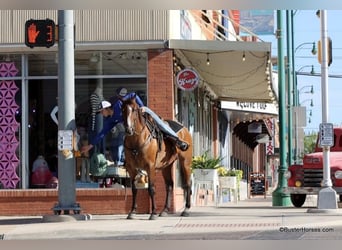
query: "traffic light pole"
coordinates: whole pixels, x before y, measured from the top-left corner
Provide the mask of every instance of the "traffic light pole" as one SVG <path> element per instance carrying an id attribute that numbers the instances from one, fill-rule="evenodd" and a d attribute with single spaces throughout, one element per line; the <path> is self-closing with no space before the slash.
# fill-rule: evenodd
<path id="1" fill-rule="evenodd" d="M 59 10 L 58 13 L 59 33 L 58 54 L 59 61 L 58 66 L 58 120 L 58 131 L 76 131 L 75 114 L 75 104 L 74 95 L 75 91 L 74 76 L 74 31 L 73 10 Z M 56 214 L 61 214 L 62 210 L 65 214 L 69 214 L 71 209 L 77 215 L 81 209 L 76 202 L 76 181 L 75 160 L 73 150 L 70 150 L 71 155 L 66 158 L 60 150 L 58 154 L 58 175 L 59 179 L 58 192 L 58 202 L 53 209 Z"/>
<path id="2" fill-rule="evenodd" d="M 329 119 L 328 104 L 328 47 L 327 40 L 328 42 L 327 29 L 327 19 L 326 10 L 320 10 L 321 30 L 321 43 L 322 47 L 321 49 L 322 53 L 321 72 L 322 103 L 322 124 L 327 124 Z M 337 209 L 337 204 L 336 191 L 332 187 L 332 183 L 330 173 L 330 161 L 329 157 L 330 153 L 330 146 L 323 146 L 323 179 L 322 184 L 323 188 L 319 191 L 317 204 L 318 209 Z"/>

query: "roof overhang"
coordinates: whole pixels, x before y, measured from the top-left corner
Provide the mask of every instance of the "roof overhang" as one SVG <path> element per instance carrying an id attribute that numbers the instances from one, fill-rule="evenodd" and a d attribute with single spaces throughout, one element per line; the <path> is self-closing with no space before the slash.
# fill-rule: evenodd
<path id="1" fill-rule="evenodd" d="M 171 49 L 175 49 L 182 62 L 187 60 L 188 64 L 183 66 L 190 67 L 198 72 L 200 76 L 204 86 L 208 86 L 213 93 L 216 99 L 230 101 L 267 102 L 273 102 L 276 93 L 273 87 L 272 80 L 271 49 L 271 43 L 265 42 L 256 42 L 197 40 L 167 40 L 165 46 Z M 210 65 L 206 64 L 209 59 Z"/>

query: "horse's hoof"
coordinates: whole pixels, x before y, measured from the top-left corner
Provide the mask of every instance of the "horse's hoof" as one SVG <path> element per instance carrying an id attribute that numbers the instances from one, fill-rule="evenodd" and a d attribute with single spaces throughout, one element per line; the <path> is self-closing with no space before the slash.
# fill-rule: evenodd
<path id="1" fill-rule="evenodd" d="M 151 214 L 149 218 L 149 220 L 156 220 L 158 216 L 156 215 L 158 214 Z"/>
<path id="2" fill-rule="evenodd" d="M 168 216 L 168 213 L 165 211 L 161 212 L 159 215 L 160 217 L 164 217 Z"/>
<path id="3" fill-rule="evenodd" d="M 189 217 L 190 213 L 187 211 L 183 211 L 181 214 L 182 217 Z"/>
<path id="4" fill-rule="evenodd" d="M 130 213 L 129 215 L 128 213 L 127 219 L 134 219 L 135 218 L 135 214 Z"/>

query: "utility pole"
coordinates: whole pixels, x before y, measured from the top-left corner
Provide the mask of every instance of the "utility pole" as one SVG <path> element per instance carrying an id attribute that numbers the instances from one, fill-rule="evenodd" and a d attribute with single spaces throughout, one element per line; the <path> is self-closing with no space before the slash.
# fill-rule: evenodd
<path id="1" fill-rule="evenodd" d="M 321 78 L 322 100 L 322 127 L 328 124 L 329 119 L 328 104 L 328 50 L 327 21 L 327 15 L 326 10 L 320 10 L 319 13 L 321 24 L 321 49 L 322 53 L 321 72 Z M 324 145 L 322 146 L 323 152 L 323 177 L 322 184 L 323 188 L 319 191 L 318 196 L 318 209 L 337 209 L 337 204 L 336 191 L 332 187 L 332 183 L 330 173 L 330 146 Z M 321 134 L 325 131 L 321 131 Z"/>
<path id="2" fill-rule="evenodd" d="M 289 194 L 284 193 L 283 189 L 287 186 L 287 180 L 285 176 L 285 172 L 287 171 L 286 152 L 286 115 L 285 117 L 286 110 L 285 93 L 286 95 L 285 80 L 284 60 L 283 45 L 283 39 L 284 41 L 283 32 L 283 16 L 282 10 L 277 10 L 277 28 L 278 50 L 278 74 L 279 96 L 279 126 L 280 160 L 280 165 L 278 171 L 279 175 L 278 180 L 278 184 L 277 188 L 273 191 L 272 196 L 272 206 L 290 206 L 291 203 Z"/>
<path id="3" fill-rule="evenodd" d="M 74 95 L 75 91 L 74 76 L 74 31 L 73 10 L 58 10 L 59 33 L 58 38 L 59 42 L 58 47 L 58 56 L 59 60 L 58 69 L 58 121 L 58 132 L 65 131 L 71 131 L 71 136 L 67 136 L 72 142 L 73 133 L 76 129 L 75 116 L 75 104 Z M 81 209 L 76 202 L 76 184 L 75 161 L 73 149 L 69 149 L 69 154 L 67 158 L 64 154 L 63 156 L 62 150 L 59 150 L 58 157 L 58 175 L 59 179 L 58 192 L 58 202 L 53 209 L 56 214 L 61 214 L 62 210 L 65 214 L 69 214 L 71 209 L 77 215 Z"/>
<path id="4" fill-rule="evenodd" d="M 286 14 L 287 46 L 287 58 L 286 63 L 287 63 L 286 67 L 287 71 L 287 76 L 288 92 L 287 90 L 288 96 L 287 110 L 288 112 L 288 122 L 287 124 L 288 132 L 287 136 L 288 140 L 288 166 L 292 165 L 293 163 L 293 159 L 296 159 L 296 152 L 293 152 L 292 147 L 293 149 L 292 143 L 293 135 L 292 131 L 293 127 L 293 118 L 292 120 L 293 112 L 293 90 L 294 92 L 293 83 L 293 75 L 294 73 L 293 68 L 292 55 L 293 51 L 292 44 L 292 36 L 293 32 L 292 27 L 292 11 L 288 10 L 286 10 Z"/>

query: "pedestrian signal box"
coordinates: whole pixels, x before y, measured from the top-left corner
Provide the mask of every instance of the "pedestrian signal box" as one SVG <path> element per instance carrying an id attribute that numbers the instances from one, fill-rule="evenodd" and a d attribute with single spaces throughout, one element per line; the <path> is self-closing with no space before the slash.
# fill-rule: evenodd
<path id="1" fill-rule="evenodd" d="M 25 44 L 29 47 L 31 48 L 36 47 L 46 47 L 48 48 L 54 45 L 56 37 L 55 36 L 55 28 L 56 26 L 53 20 L 50 19 L 38 20 L 31 19 L 26 21 L 25 26 Z"/>

